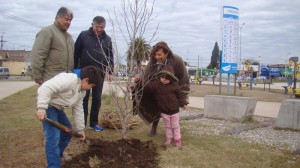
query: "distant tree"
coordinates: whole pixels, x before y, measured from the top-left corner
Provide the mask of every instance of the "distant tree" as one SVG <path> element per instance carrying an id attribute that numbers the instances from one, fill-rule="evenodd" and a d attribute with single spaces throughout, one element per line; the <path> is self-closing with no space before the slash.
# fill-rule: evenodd
<path id="1" fill-rule="evenodd" d="M 243 63 L 247 65 L 259 65 L 260 64 L 259 61 L 256 60 L 251 58 L 252 59 L 246 59 Z"/>
<path id="2" fill-rule="evenodd" d="M 219 47 L 217 42 L 215 42 L 214 48 L 212 52 L 211 58 L 211 62 L 210 63 L 207 67 L 208 69 L 212 69 L 216 68 L 219 69 L 219 61 L 220 57 L 219 52 L 220 52 Z"/>
<path id="3" fill-rule="evenodd" d="M 134 39 L 133 38 L 129 45 L 129 47 L 127 51 L 127 60 L 128 64 L 132 63 L 136 63 L 137 67 L 141 67 L 142 60 L 143 61 L 149 60 L 151 50 L 151 46 L 147 43 L 143 37 L 138 37 Z M 128 67 L 134 67 L 129 65 L 128 65 Z"/>

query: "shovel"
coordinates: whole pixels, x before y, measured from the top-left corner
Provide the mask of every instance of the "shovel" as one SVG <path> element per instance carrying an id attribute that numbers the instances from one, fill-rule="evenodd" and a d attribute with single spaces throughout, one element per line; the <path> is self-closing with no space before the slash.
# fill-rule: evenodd
<path id="1" fill-rule="evenodd" d="M 83 135 L 78 133 L 75 131 L 71 129 L 70 129 L 64 125 L 50 119 L 46 117 L 45 120 L 51 124 L 52 125 L 56 127 L 65 132 L 69 133 L 69 134 L 78 138 L 82 138 L 83 136 Z M 85 138 L 84 142 L 89 145 L 90 143 L 90 141 L 86 139 Z"/>

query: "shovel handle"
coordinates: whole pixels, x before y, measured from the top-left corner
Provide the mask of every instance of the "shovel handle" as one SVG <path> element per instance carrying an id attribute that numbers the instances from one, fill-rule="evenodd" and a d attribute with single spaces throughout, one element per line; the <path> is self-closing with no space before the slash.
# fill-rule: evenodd
<path id="1" fill-rule="evenodd" d="M 82 138 L 83 136 L 84 135 L 80 134 L 75 131 L 71 129 L 70 129 L 64 125 L 50 119 L 46 117 L 46 118 L 44 119 L 52 125 L 56 127 L 65 132 L 69 133 L 69 134 L 78 138 Z"/>

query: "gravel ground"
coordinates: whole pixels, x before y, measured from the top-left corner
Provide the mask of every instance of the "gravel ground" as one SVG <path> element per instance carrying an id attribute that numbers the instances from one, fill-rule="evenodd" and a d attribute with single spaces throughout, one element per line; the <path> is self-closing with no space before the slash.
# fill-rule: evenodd
<path id="1" fill-rule="evenodd" d="M 202 117 L 198 117 L 194 119 L 183 121 L 186 123 L 183 127 L 187 127 L 190 133 L 196 135 L 224 135 L 233 136 L 241 138 L 250 143 L 254 143 L 266 145 L 281 150 L 286 150 L 299 153 L 300 149 L 300 131 L 280 130 L 274 129 L 276 120 L 277 119 L 271 118 L 254 116 L 252 122 L 246 123 L 240 123 L 222 120 L 218 120 L 210 119 Z M 191 109 L 180 112 L 180 117 L 184 118 L 188 116 L 199 116 L 199 114 L 203 114 L 205 112 L 201 109 Z"/>

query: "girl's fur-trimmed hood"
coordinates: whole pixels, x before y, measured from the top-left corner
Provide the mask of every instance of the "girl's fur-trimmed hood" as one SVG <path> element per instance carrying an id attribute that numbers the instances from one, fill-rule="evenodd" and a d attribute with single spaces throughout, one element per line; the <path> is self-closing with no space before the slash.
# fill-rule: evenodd
<path id="1" fill-rule="evenodd" d="M 158 72 L 156 76 L 159 77 L 163 75 L 167 75 L 171 77 L 173 80 L 174 81 L 178 82 L 178 78 L 174 75 L 174 70 L 172 66 L 171 65 L 167 65 L 163 67 L 160 72 Z"/>

